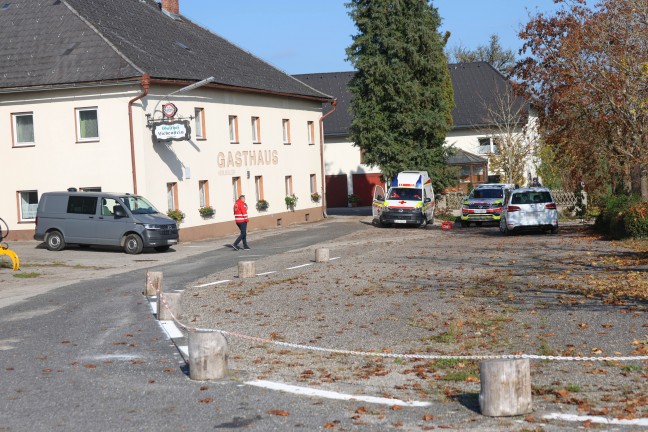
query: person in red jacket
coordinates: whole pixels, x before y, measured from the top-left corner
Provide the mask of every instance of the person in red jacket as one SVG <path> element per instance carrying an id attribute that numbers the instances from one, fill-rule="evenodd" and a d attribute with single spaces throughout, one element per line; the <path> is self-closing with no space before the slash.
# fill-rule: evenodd
<path id="1" fill-rule="evenodd" d="M 234 205 L 234 213 L 235 221 L 240 230 L 240 234 L 233 244 L 231 245 L 234 250 L 239 250 L 239 244 L 242 240 L 244 250 L 250 250 L 250 247 L 248 246 L 246 237 L 247 231 L 247 224 L 249 221 L 247 210 L 248 208 L 245 202 L 245 195 L 241 195 Z"/>

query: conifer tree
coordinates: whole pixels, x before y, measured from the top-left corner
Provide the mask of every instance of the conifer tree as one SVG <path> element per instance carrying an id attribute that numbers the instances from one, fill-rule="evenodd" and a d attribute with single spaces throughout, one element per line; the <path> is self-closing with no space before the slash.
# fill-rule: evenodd
<path id="1" fill-rule="evenodd" d="M 366 163 L 380 167 L 385 178 L 390 179 L 402 170 L 428 170 L 435 188 L 438 192 L 454 182 L 452 171 L 446 164 L 450 149 L 444 146 L 445 137 L 452 125 L 451 112 L 454 106 L 454 96 L 444 47 L 448 37 L 439 34 L 440 18 L 437 9 L 425 0 L 352 0 L 347 5 L 359 31 L 347 51 L 347 57 L 357 71 L 350 84 L 350 89 L 354 97 L 351 103 L 353 119 L 351 126 L 351 140 L 363 150 Z"/>

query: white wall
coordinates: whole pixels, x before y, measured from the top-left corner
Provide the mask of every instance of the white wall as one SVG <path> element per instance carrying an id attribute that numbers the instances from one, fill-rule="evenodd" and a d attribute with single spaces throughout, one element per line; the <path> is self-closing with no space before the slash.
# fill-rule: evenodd
<path id="1" fill-rule="evenodd" d="M 138 193 L 148 198 L 160 211 L 167 211 L 166 183 L 178 183 L 179 207 L 186 215 L 183 228 L 233 220 L 232 177 L 239 176 L 242 180 L 242 192 L 247 195 L 251 216 L 256 215 L 254 177 L 263 176 L 265 199 L 271 204 L 268 213 L 285 212 L 285 176 L 292 175 L 294 192 L 299 199 L 296 209 L 316 208 L 321 205 L 310 201 L 310 174 L 316 174 L 317 188 L 320 194 L 323 180 L 321 175 L 319 120 L 321 116 L 321 102 L 292 98 L 231 92 L 203 88 L 171 97 L 179 109 L 177 116 L 193 116 L 195 107 L 204 108 L 206 140 L 197 140 L 192 132 L 192 141 L 174 141 L 169 144 L 153 142 L 145 113 L 152 113 L 158 98 L 178 88 L 152 86 L 149 96 L 135 103 L 133 107 Z M 39 196 L 46 191 L 64 190 L 70 187 L 101 187 L 104 192 L 133 192 L 128 114 L 128 101 L 141 92 L 140 85 L 4 94 L 0 95 L 0 159 L 4 179 L 0 184 L 0 215 L 9 225 L 11 230 L 33 230 L 33 222 L 19 223 L 17 191 L 38 190 Z M 98 106 L 99 138 L 98 142 L 76 143 L 75 108 Z M 12 148 L 12 112 L 34 112 L 35 143 L 34 147 Z M 232 166 L 219 167 L 219 153 L 226 155 L 260 150 L 271 152 L 276 163 L 264 165 L 241 162 Z M 206 220 L 199 216 L 198 180 L 209 180 L 210 205 L 216 209 L 216 216 Z M 239 116 L 239 144 L 229 144 L 229 115 Z M 261 144 L 253 144 L 251 138 L 251 116 L 261 117 Z M 291 127 L 291 145 L 283 144 L 282 119 L 289 119 Z M 307 120 L 314 123 L 314 144 L 309 146 Z"/>

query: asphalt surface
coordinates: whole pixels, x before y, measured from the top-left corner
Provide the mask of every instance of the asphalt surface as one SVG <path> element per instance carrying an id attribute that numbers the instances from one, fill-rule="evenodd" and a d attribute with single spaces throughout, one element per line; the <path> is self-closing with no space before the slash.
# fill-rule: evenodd
<path id="1" fill-rule="evenodd" d="M 0 309 L 0 431 L 113 430 L 254 430 L 317 430 L 353 416 L 354 404 L 300 397 L 243 385 L 245 371 L 228 381 L 203 383 L 189 380 L 185 365 L 173 344 L 167 339 L 151 313 L 142 292 L 146 268 L 54 289 Z M 369 227 L 356 218 L 349 222 L 329 221 L 267 236 L 256 241 L 251 238 L 252 252 L 235 252 L 216 241 L 217 248 L 148 270 L 164 271 L 164 287 L 182 286 L 193 280 L 236 265 L 239 260 L 254 255 L 278 254 L 311 245 Z"/>

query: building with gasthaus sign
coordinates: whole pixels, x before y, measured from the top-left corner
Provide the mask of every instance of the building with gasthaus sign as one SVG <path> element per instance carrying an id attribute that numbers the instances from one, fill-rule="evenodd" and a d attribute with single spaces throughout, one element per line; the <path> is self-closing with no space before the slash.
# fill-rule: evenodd
<path id="1" fill-rule="evenodd" d="M 246 194 L 253 229 L 322 219 L 322 202 L 316 196 L 323 195 L 322 104 L 334 99 L 288 75 L 179 14 L 178 1 L 128 0 L 95 1 L 81 0 L 12 0 L 0 9 L 0 159 L 4 176 L 0 188 L 0 217 L 7 222 L 11 231 L 9 239 L 29 239 L 33 237 L 37 203 L 42 193 L 76 188 L 80 190 L 135 193 L 147 197 L 162 213 L 176 209 L 186 214 L 181 226 L 182 241 L 236 233 L 232 209 L 236 196 Z M 299 199 L 294 208 L 287 208 L 285 198 L 294 195 Z M 256 210 L 256 201 L 265 201 L 270 205 L 266 211 Z M 200 213 L 200 209 L 213 208 L 214 214 Z"/>

